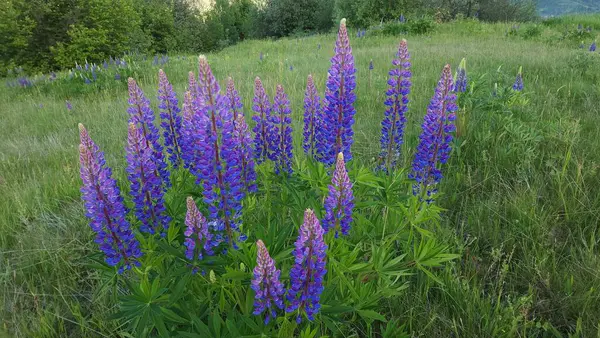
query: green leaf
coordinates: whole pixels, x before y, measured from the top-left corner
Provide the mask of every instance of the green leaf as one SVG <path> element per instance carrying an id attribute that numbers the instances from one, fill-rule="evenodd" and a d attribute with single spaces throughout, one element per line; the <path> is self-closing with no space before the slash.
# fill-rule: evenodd
<path id="1" fill-rule="evenodd" d="M 226 319 L 225 323 L 230 335 L 232 335 L 232 337 L 240 337 L 242 336 L 234 323 L 230 319 Z"/>
<path id="2" fill-rule="evenodd" d="M 386 318 L 379 313 L 372 310 L 359 310 L 357 311 L 360 316 L 365 319 L 376 320 L 384 322 L 387 322 Z"/>

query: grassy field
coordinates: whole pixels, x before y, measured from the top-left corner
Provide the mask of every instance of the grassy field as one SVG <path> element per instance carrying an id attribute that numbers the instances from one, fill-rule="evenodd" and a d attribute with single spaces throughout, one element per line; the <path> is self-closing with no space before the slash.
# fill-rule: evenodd
<path id="1" fill-rule="evenodd" d="M 484 24 L 468 21 L 438 25 L 429 36 L 377 36 L 369 30 L 365 38 L 350 37 L 358 71 L 354 154 L 358 161 L 368 164 L 377 156 L 387 72 L 401 37 L 407 38 L 412 58 L 413 88 L 410 98 L 405 154 L 414 153 L 422 119 L 443 65 L 450 63 L 454 69 L 465 56 L 472 92 L 462 103 L 457 141 L 441 187 L 440 205 L 445 208 L 439 237 L 462 256 L 437 273 L 443 284 L 433 284 L 424 276 L 415 275 L 405 295 L 383 305 L 417 337 L 562 337 L 600 337 L 600 66 L 600 54 L 586 51 L 600 29 L 600 16 L 585 16 L 556 20 L 549 26 L 521 25 L 516 36 L 505 36 L 510 24 Z M 119 324 L 107 319 L 116 306 L 110 290 L 99 288 L 101 276 L 86 266 L 86 257 L 97 250 L 80 202 L 77 123 L 84 123 L 104 152 L 121 181 L 125 180 L 124 148 L 127 130 L 127 82 L 108 81 L 93 85 L 74 84 L 61 73 L 58 82 L 26 88 L 3 88 L 0 92 L 0 295 L 0 328 L 16 336 L 112 336 Z M 291 99 L 296 154 L 301 155 L 302 104 L 307 75 L 312 72 L 322 92 L 335 38 L 333 34 L 271 41 L 248 41 L 207 56 L 219 80 L 232 75 L 242 96 L 247 116 L 251 105 L 254 77 L 260 76 L 272 97 L 277 83 L 282 83 Z M 163 67 L 181 98 L 187 83 L 187 72 L 196 69 L 197 56 L 172 56 Z M 158 66 L 140 60 L 132 73 L 155 105 Z M 493 97 L 494 82 L 501 88 L 510 86 L 519 67 L 523 67 L 525 90 L 516 100 Z M 561 39 L 565 30 L 575 30 L 578 22 L 594 27 L 581 50 L 578 37 Z M 66 110 L 65 99 L 72 103 L 73 111 Z M 375 70 L 369 71 L 368 64 L 372 58 Z M 407 168 L 413 155 L 404 157 Z"/>

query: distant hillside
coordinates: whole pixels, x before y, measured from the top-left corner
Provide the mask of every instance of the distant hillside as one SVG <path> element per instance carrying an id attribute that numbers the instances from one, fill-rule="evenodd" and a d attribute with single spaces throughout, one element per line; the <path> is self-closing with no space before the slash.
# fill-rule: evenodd
<path id="1" fill-rule="evenodd" d="M 575 13 L 591 13 L 600 12 L 600 0 L 538 0 L 538 11 L 541 16 L 552 16 Z"/>

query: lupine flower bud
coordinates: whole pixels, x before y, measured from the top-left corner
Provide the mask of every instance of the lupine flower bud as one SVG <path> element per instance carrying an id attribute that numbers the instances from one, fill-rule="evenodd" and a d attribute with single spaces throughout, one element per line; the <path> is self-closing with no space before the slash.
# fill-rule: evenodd
<path id="1" fill-rule="evenodd" d="M 184 244 L 186 248 L 185 253 L 187 259 L 192 260 L 198 259 L 202 261 L 204 253 L 209 255 L 213 255 L 211 244 L 211 235 L 208 230 L 207 221 L 198 209 L 192 197 L 187 197 L 187 211 L 185 221 L 186 229 L 184 233 L 185 237 Z"/>
<path id="2" fill-rule="evenodd" d="M 279 280 L 281 271 L 276 269 L 274 260 L 270 257 L 269 253 L 262 240 L 257 240 L 258 251 L 257 256 L 257 265 L 253 270 L 254 275 L 251 283 L 251 287 L 255 292 L 254 310 L 253 315 L 259 315 L 265 311 L 265 324 L 268 324 L 271 319 L 275 319 L 277 315 L 276 308 L 284 309 L 283 299 L 284 289 L 282 284 Z"/>
<path id="3" fill-rule="evenodd" d="M 354 204 L 354 199 L 352 189 L 352 183 L 350 182 L 343 157 L 343 153 L 339 153 L 337 157 L 336 166 L 333 174 L 332 183 L 328 188 L 329 192 L 324 204 L 326 213 L 323 220 L 323 228 L 326 233 L 331 230 L 335 231 L 336 238 L 340 229 L 343 235 L 348 235 L 350 229 L 350 225 L 352 221 L 352 215 Z"/>
<path id="4" fill-rule="evenodd" d="M 332 59 L 326 84 L 326 91 L 323 108 L 323 120 L 318 137 L 319 160 L 327 165 L 331 165 L 337 153 L 344 152 L 344 158 L 348 161 L 352 159 L 351 147 L 353 142 L 353 128 L 355 111 L 354 104 L 356 98 L 354 91 L 356 86 L 354 61 L 346 27 L 346 20 L 342 18 L 335 47 L 335 54 Z"/>
<path id="5" fill-rule="evenodd" d="M 431 195 L 437 192 L 435 185 L 442 179 L 442 173 L 437 164 L 446 164 L 451 150 L 452 133 L 455 129 L 453 122 L 456 118 L 456 95 L 452 92 L 453 82 L 450 66 L 446 65 L 443 70 L 441 77 L 438 83 L 433 97 L 428 107 L 422 126 L 423 131 L 419 138 L 420 140 L 414 160 L 413 165 L 413 171 L 408 177 L 418 182 L 414 185 L 413 193 L 416 195 L 424 191 L 427 193 L 427 201 L 429 201 Z"/>
<path id="6" fill-rule="evenodd" d="M 463 58 L 458 68 L 455 78 L 454 91 L 458 93 L 459 92 L 466 92 L 468 80 L 466 70 L 466 60 L 467 59 Z"/>
<path id="7" fill-rule="evenodd" d="M 278 85 L 274 100 L 273 109 L 270 120 L 268 140 L 269 148 L 269 157 L 275 164 L 275 173 L 278 174 L 281 172 L 292 173 L 291 163 L 292 159 L 292 140 L 291 117 L 291 112 L 289 99 L 285 93 L 282 85 Z"/>
<path id="8" fill-rule="evenodd" d="M 301 311 L 305 312 L 309 320 L 314 320 L 314 315 L 318 313 L 320 309 L 320 297 L 323 290 L 323 278 L 327 271 L 325 259 L 327 246 L 324 242 L 323 237 L 323 230 L 316 216 L 312 210 L 306 209 L 304 216 L 304 223 L 301 225 L 293 254 L 295 258 L 295 262 L 290 272 L 290 288 L 288 289 L 287 298 L 289 304 L 285 311 L 290 313 L 298 310 L 297 322 L 301 322 Z"/>
<path id="9" fill-rule="evenodd" d="M 395 167 L 401 155 L 406 118 L 405 116 L 408 109 L 408 96 L 411 86 L 410 56 L 407 46 L 407 41 L 403 39 L 400 44 L 396 57 L 392 62 L 393 68 L 389 71 L 388 88 L 386 92 L 387 97 L 384 103 L 386 107 L 385 115 L 382 124 L 381 148 L 380 159 L 380 168 L 387 172 L 391 172 Z"/>
<path id="10" fill-rule="evenodd" d="M 515 80 L 515 82 L 513 85 L 512 89 L 519 92 L 522 91 L 524 89 L 524 85 L 522 75 L 522 66 L 521 66 Z"/>
<path id="11" fill-rule="evenodd" d="M 304 119 L 303 142 L 303 148 L 305 153 L 313 158 L 316 156 L 317 130 L 319 128 L 321 117 L 321 99 L 316 88 L 312 75 L 310 73 L 308 76 L 304 102 Z"/>
<path id="12" fill-rule="evenodd" d="M 162 146 L 159 142 L 159 134 L 158 130 L 154 124 L 154 113 L 150 107 L 150 102 L 145 96 L 142 90 L 137 84 L 134 79 L 130 78 L 128 80 L 129 99 L 128 101 L 130 106 L 128 109 L 130 116 L 129 122 L 135 124 L 144 137 L 149 147 L 153 152 L 153 160 L 156 164 L 157 175 L 161 178 L 163 189 L 170 187 L 170 175 L 167 169 L 167 165 L 164 159 L 162 151 Z"/>
<path id="13" fill-rule="evenodd" d="M 90 137 L 83 125 L 79 123 L 80 137 L 81 143 L 79 147 L 80 157 L 80 173 L 83 184 L 81 188 L 82 198 L 86 211 L 86 215 L 90 220 L 90 226 L 96 234 L 96 242 L 104 253 L 106 263 L 111 266 L 119 266 L 119 273 L 139 265 L 138 258 L 142 256 L 138 242 L 135 238 L 126 217 L 126 210 L 117 183 L 112 177 L 112 170 L 106 166 L 104 155 Z"/>
<path id="14" fill-rule="evenodd" d="M 269 98 L 266 93 L 260 78 L 256 77 L 255 82 L 253 105 L 253 110 L 255 114 L 252 118 L 256 123 L 253 131 L 255 135 L 254 142 L 254 156 L 257 164 L 264 162 L 268 157 L 268 128 L 271 112 L 271 106 Z"/>
<path id="15" fill-rule="evenodd" d="M 181 151 L 180 144 L 182 119 L 180 113 L 177 96 L 168 80 L 166 75 L 161 68 L 159 71 L 159 83 L 158 96 L 161 121 L 161 125 L 163 132 L 165 147 L 169 155 L 169 159 L 174 168 L 178 167 L 181 161 Z"/>
<path id="16" fill-rule="evenodd" d="M 152 149 L 148 147 L 148 143 L 143 134 L 136 127 L 134 123 L 130 123 L 128 130 L 128 140 L 126 149 L 126 153 L 128 178 L 130 182 L 130 192 L 132 196 L 135 207 L 135 213 L 136 217 L 141 223 L 140 231 L 154 234 L 158 229 L 167 230 L 171 218 L 166 215 L 161 179 L 157 175 L 156 163 L 154 162 Z"/>

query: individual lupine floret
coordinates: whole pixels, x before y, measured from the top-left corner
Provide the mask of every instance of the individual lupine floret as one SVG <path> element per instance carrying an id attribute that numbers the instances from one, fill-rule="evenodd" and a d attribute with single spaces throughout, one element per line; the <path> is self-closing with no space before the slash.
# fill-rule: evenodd
<path id="1" fill-rule="evenodd" d="M 264 89 L 262 82 L 259 77 L 256 77 L 255 82 L 253 104 L 253 110 L 255 113 L 252 119 L 256 123 L 253 131 L 255 135 L 254 142 L 254 157 L 257 164 L 260 164 L 268 158 L 268 142 L 267 138 L 269 133 L 268 128 L 271 112 L 271 105 L 270 100 Z"/>
<path id="2" fill-rule="evenodd" d="M 181 111 L 178 105 L 179 103 L 176 94 L 168 80 L 166 75 L 161 68 L 159 71 L 159 81 L 158 98 L 159 102 L 158 106 L 160 110 L 161 124 L 163 131 L 164 142 L 166 150 L 169 155 L 169 159 L 174 168 L 177 168 L 181 162 L 181 150 L 180 145 L 182 118 L 180 113 Z"/>
<path id="3" fill-rule="evenodd" d="M 461 92 L 466 92 L 468 80 L 466 70 L 466 60 L 467 59 L 463 58 L 460 63 L 456 73 L 455 78 L 454 91 L 458 93 Z"/>
<path id="4" fill-rule="evenodd" d="M 388 88 L 386 92 L 387 97 L 384 103 L 386 107 L 385 115 L 382 121 L 381 149 L 380 158 L 381 162 L 380 166 L 383 171 L 390 172 L 395 168 L 398 161 L 400 159 L 406 121 L 406 113 L 408 109 L 408 96 L 411 86 L 411 67 L 410 56 L 407 46 L 407 42 L 404 38 L 400 44 L 396 57 L 392 62 L 393 68 L 389 71 Z"/>
<path id="5" fill-rule="evenodd" d="M 129 123 L 134 123 L 141 132 L 148 143 L 148 147 L 152 149 L 153 153 L 153 160 L 157 165 L 158 175 L 161 177 L 163 189 L 170 187 L 170 175 L 167 169 L 167 164 L 162 153 L 163 148 L 159 141 L 159 133 L 157 128 L 154 123 L 154 113 L 150 107 L 150 102 L 146 97 L 143 92 L 134 79 L 128 78 L 128 85 L 129 97 L 128 101 L 129 105 L 128 112 L 130 115 Z"/>
<path id="6" fill-rule="evenodd" d="M 252 150 L 252 139 L 247 125 L 244 116 L 240 114 L 235 122 L 235 126 L 234 135 L 237 143 L 236 146 L 239 152 L 241 171 L 241 176 L 246 192 L 257 192 L 255 165 Z"/>
<path id="7" fill-rule="evenodd" d="M 170 218 L 166 213 L 164 198 L 164 193 L 161 180 L 157 175 L 157 169 L 153 157 L 153 152 L 144 136 L 134 123 L 130 123 L 128 130 L 128 140 L 126 150 L 127 168 L 128 178 L 130 182 L 130 191 L 135 207 L 135 214 L 137 219 L 141 222 L 140 231 L 154 234 L 158 230 L 162 230 L 163 235 L 168 228 Z"/>
<path id="8" fill-rule="evenodd" d="M 326 252 L 327 246 L 323 239 L 323 230 L 316 216 L 312 210 L 306 209 L 304 216 L 304 221 L 299 230 L 299 235 L 295 243 L 295 249 L 293 252 L 295 262 L 290 271 L 290 282 L 291 284 L 286 297 L 289 303 L 285 311 L 289 313 L 298 311 L 297 318 L 297 322 L 301 323 L 301 312 L 304 311 L 311 322 L 320 309 L 320 296 L 324 289 L 323 284 L 323 279 L 326 273 Z"/>
<path id="9" fill-rule="evenodd" d="M 336 155 L 339 151 L 344 153 L 344 158 L 348 161 L 352 159 L 351 147 L 353 142 L 353 129 L 355 109 L 354 104 L 356 97 L 354 91 L 356 85 L 354 59 L 350 45 L 346 25 L 346 20 L 342 18 L 335 47 L 335 54 L 331 60 L 331 66 L 328 73 L 323 108 L 323 120 L 318 137 L 319 160 L 326 165 L 332 165 Z"/>
<path id="10" fill-rule="evenodd" d="M 304 119 L 303 142 L 303 149 L 306 154 L 314 158 L 316 155 L 317 130 L 320 126 L 321 112 L 321 99 L 317 91 L 312 75 L 310 73 L 308 76 L 304 102 Z"/>
<path id="11" fill-rule="evenodd" d="M 213 246 L 212 237 L 208 230 L 208 226 L 207 221 L 198 209 L 192 197 L 187 197 L 187 209 L 185 221 L 186 229 L 184 232 L 185 238 L 184 242 L 186 258 L 190 260 L 196 260 L 194 259 L 203 260 L 204 254 L 213 255 L 212 246 Z"/>
<path id="12" fill-rule="evenodd" d="M 514 90 L 519 92 L 523 90 L 524 89 L 524 85 L 522 75 L 522 67 L 520 67 L 514 83 L 512 87 L 513 89 Z"/>
<path id="13" fill-rule="evenodd" d="M 269 253 L 262 240 L 258 240 L 257 243 L 258 250 L 257 255 L 257 265 L 254 269 L 251 287 L 255 292 L 254 310 L 253 315 L 259 315 L 265 312 L 265 324 L 268 324 L 270 320 L 277 318 L 277 308 L 282 309 L 284 308 L 283 298 L 284 290 L 283 286 L 279 279 L 281 271 L 276 269 L 274 260 L 270 257 Z"/>
<path id="14" fill-rule="evenodd" d="M 453 86 L 453 82 L 450 65 L 446 65 L 443 70 L 441 77 L 438 83 L 433 97 L 428 107 L 422 126 L 423 131 L 419 138 L 420 140 L 414 160 L 412 168 L 412 172 L 408 177 L 417 181 L 412 192 L 416 195 L 425 192 L 427 196 L 425 200 L 429 201 L 432 194 L 436 193 L 435 185 L 442 179 L 442 173 L 439 165 L 446 163 L 450 154 L 453 137 L 451 133 L 455 131 L 455 126 L 453 122 L 456 118 L 456 95 L 452 90 Z"/>
<path id="15" fill-rule="evenodd" d="M 198 181 L 202 182 L 204 202 L 208 205 L 216 242 L 223 241 L 223 233 L 225 233 L 228 244 L 236 248 L 236 240 L 245 241 L 245 235 L 239 235 L 239 226 L 242 207 L 241 200 L 245 197 L 241 175 L 240 157 L 236 147 L 237 143 L 234 133 L 234 125 L 227 97 L 220 93 L 220 88 L 205 57 L 200 55 L 199 62 L 200 95 L 204 103 L 200 108 L 199 117 L 195 118 L 195 136 L 194 151 L 197 155 L 197 162 L 193 164 Z"/>
<path id="16" fill-rule="evenodd" d="M 328 232 L 331 230 L 335 231 L 335 238 L 340 230 L 343 235 L 348 235 L 350 229 L 350 225 L 353 219 L 352 214 L 354 206 L 354 199 L 352 189 L 353 185 L 350 181 L 343 157 L 343 153 L 339 153 L 337 157 L 335 169 L 333 173 L 332 184 L 328 186 L 328 195 L 325 200 L 324 207 L 326 213 L 322 222 L 324 231 Z"/>
<path id="17" fill-rule="evenodd" d="M 291 117 L 290 101 L 285 93 L 282 85 L 278 85 L 277 88 L 270 120 L 268 139 L 269 151 L 269 159 L 275 163 L 275 174 L 283 172 L 291 174 L 292 170 L 291 164 L 292 160 L 292 140 Z"/>
<path id="18" fill-rule="evenodd" d="M 96 234 L 95 241 L 104 253 L 106 263 L 111 266 L 118 266 L 119 273 L 140 265 L 138 259 L 143 255 L 126 218 L 126 211 L 121 194 L 116 182 L 112 177 L 112 170 L 106 166 L 104 155 L 90 137 L 83 125 L 79 123 L 80 139 L 81 143 L 79 147 L 80 157 L 80 173 L 83 184 L 81 188 L 82 198 L 86 211 L 86 215 L 90 220 L 90 226 Z"/>

